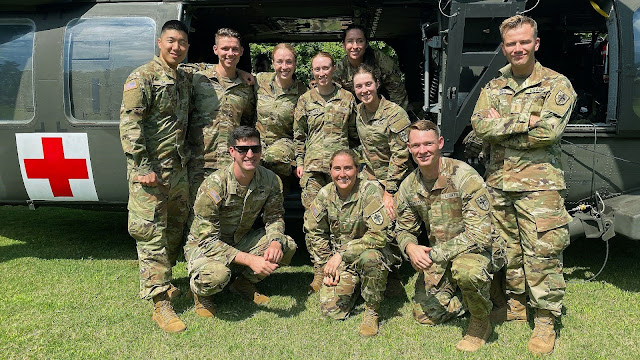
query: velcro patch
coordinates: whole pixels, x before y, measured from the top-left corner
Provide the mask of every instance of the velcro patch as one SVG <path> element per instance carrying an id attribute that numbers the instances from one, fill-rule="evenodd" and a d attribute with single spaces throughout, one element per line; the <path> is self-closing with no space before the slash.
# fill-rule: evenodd
<path id="1" fill-rule="evenodd" d="M 561 85 L 556 88 L 550 96 L 546 102 L 546 106 L 548 110 L 559 116 L 564 116 L 567 112 L 569 108 L 573 103 L 575 99 L 571 91 L 565 86 Z"/>
<path id="2" fill-rule="evenodd" d="M 382 225 L 384 221 L 384 218 L 380 210 L 378 210 L 378 211 L 372 214 L 371 217 L 372 222 L 377 225 Z"/>
<path id="3" fill-rule="evenodd" d="M 490 203 L 486 194 L 482 194 L 482 195 L 476 198 L 475 201 L 479 208 L 485 211 L 488 211 L 490 207 Z"/>
<path id="4" fill-rule="evenodd" d="M 317 221 L 319 221 L 322 216 L 323 212 L 324 209 L 321 207 L 317 205 L 317 203 L 313 202 L 315 203 L 312 203 L 309 209 L 316 220 Z"/>
<path id="5" fill-rule="evenodd" d="M 215 189 L 211 189 L 207 194 L 214 202 L 217 206 L 220 203 L 221 199 L 220 195 L 216 191 Z"/>
<path id="6" fill-rule="evenodd" d="M 134 89 L 138 87 L 137 81 L 136 80 L 132 80 L 130 81 L 124 85 L 124 91 L 126 91 Z"/>

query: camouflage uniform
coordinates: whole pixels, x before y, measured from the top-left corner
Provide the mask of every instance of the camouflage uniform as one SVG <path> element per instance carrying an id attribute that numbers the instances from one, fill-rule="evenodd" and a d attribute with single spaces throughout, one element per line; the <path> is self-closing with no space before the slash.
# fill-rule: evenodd
<path id="1" fill-rule="evenodd" d="M 406 110 L 408 106 L 408 99 L 401 72 L 392 59 L 381 51 L 372 48 L 375 59 L 375 63 L 374 70 L 381 83 L 379 92 L 389 98 L 389 100 Z M 355 94 L 353 83 L 353 76 L 357 69 L 351 66 L 346 56 L 337 63 L 335 72 L 333 78 L 341 84 L 343 88 Z"/>
<path id="2" fill-rule="evenodd" d="M 362 175 L 371 180 L 377 180 L 383 189 L 396 192 L 400 183 L 407 175 L 412 167 L 407 146 L 408 127 L 411 123 L 406 112 L 396 104 L 382 97 L 378 108 L 374 116 L 369 119 L 365 119 L 366 108 L 362 103 L 357 106 L 356 126 L 362 146 L 363 161 L 366 165 Z"/>
<path id="3" fill-rule="evenodd" d="M 401 184 L 398 193 L 398 215 L 396 225 L 397 241 L 404 255 L 408 243 L 417 244 L 417 237 L 421 233 L 420 224 L 424 222 L 432 249 L 430 253 L 433 263 L 430 268 L 420 273 L 416 281 L 413 314 L 419 322 L 426 318 L 435 323 L 441 323 L 464 312 L 463 305 L 459 298 L 456 288 L 460 288 L 465 306 L 474 317 L 487 318 L 492 306 L 489 295 L 491 277 L 488 273 L 492 259 L 488 251 L 492 245 L 489 196 L 482 179 L 475 170 L 465 163 L 457 160 L 441 157 L 440 162 L 440 174 L 429 191 L 419 169 L 414 170 Z"/>
<path id="4" fill-rule="evenodd" d="M 389 267 L 393 261 L 393 256 L 388 246 L 390 226 L 391 223 L 383 207 L 381 195 L 376 183 L 358 179 L 349 197 L 343 201 L 338 194 L 335 184 L 331 183 L 323 187 L 305 214 L 304 227 L 310 252 L 316 263 L 324 266 L 334 253 L 340 253 L 343 261 L 339 267 L 340 277 L 337 287 L 323 285 L 320 291 L 320 301 L 323 314 L 336 319 L 345 319 L 357 298 L 354 294 L 358 285 L 361 283 L 361 295 L 369 305 L 379 305 L 383 299 Z"/>
<path id="5" fill-rule="evenodd" d="M 550 310 L 556 316 L 560 316 L 565 287 L 562 271 L 562 252 L 569 243 L 568 224 L 571 219 L 564 206 L 564 201 L 560 192 L 565 189 L 564 173 L 562 168 L 560 140 L 575 103 L 576 95 L 568 79 L 556 72 L 536 63 L 532 74 L 519 86 L 513 78 L 510 64 L 500 70 L 501 75 L 487 84 L 480 95 L 471 120 L 476 134 L 491 146 L 486 182 L 493 198 L 494 209 L 492 216 L 499 235 L 507 241 L 507 292 L 514 295 L 523 294 L 529 287 L 530 305 L 535 308 Z M 540 120 L 534 128 L 529 128 L 529 118 L 532 113 L 540 115 Z M 488 118 L 488 111 L 493 107 L 503 116 L 496 119 Z"/>
<path id="6" fill-rule="evenodd" d="M 321 96 L 315 88 L 308 91 L 299 98 L 294 113 L 294 135 L 296 162 L 297 166 L 304 166 L 304 174 L 300 182 L 302 190 L 302 202 L 305 208 L 308 208 L 320 189 L 331 181 L 329 175 L 329 163 L 331 155 L 337 150 L 349 147 L 354 147 L 357 143 L 357 132 L 355 122 L 355 101 L 353 95 L 336 84 L 335 89 L 328 101 Z"/>
<path id="7" fill-rule="evenodd" d="M 288 89 L 282 89 L 275 80 L 276 73 L 259 73 L 256 78 L 257 117 L 256 126 L 261 135 L 263 150 L 262 158 L 264 165 L 281 176 L 289 176 L 291 172 L 291 164 L 295 156 L 293 140 L 293 113 L 299 97 L 306 91 L 305 86 L 296 80 Z"/>
<path id="8" fill-rule="evenodd" d="M 120 133 L 122 145 L 127 161 L 127 174 L 129 186 L 128 217 L 128 231 L 136 241 L 140 270 L 140 294 L 143 299 L 149 299 L 164 292 L 169 289 L 173 266 L 179 253 L 183 229 L 188 213 L 188 188 L 184 142 L 188 118 L 190 86 L 183 72 L 169 67 L 161 58 L 156 56 L 153 60 L 133 71 L 125 82 L 121 110 Z M 138 182 L 137 177 L 155 172 L 158 177 L 158 187 L 144 186 Z"/>
<path id="9" fill-rule="evenodd" d="M 257 168 L 253 179 L 247 187 L 244 199 L 239 193 L 241 188 L 234 175 L 232 165 L 217 171 L 207 177 L 200 188 L 193 208 L 195 215 L 185 247 L 185 254 L 191 289 L 198 296 L 209 296 L 221 291 L 229 283 L 232 273 L 241 273 L 245 278 L 254 283 L 261 281 L 265 277 L 257 275 L 249 268 L 232 263 L 236 255 L 241 251 L 262 257 L 272 241 L 277 241 L 282 245 L 283 257 L 280 263 L 285 265 L 289 263 L 296 249 L 296 244 L 292 238 L 284 234 L 283 199 L 280 180 L 273 172 L 261 166 Z M 251 229 L 261 211 L 265 228 Z"/>
<path id="10" fill-rule="evenodd" d="M 219 76 L 216 70 L 216 66 L 210 66 L 204 70 L 196 72 L 193 76 L 192 87 L 192 107 L 189 125 L 188 145 L 192 154 L 188 164 L 191 200 L 194 200 L 197 191 L 204 178 L 217 169 L 221 169 L 232 163 L 232 159 L 229 155 L 227 141 L 230 132 L 239 125 L 246 125 L 253 126 L 255 115 L 255 97 L 253 89 L 250 85 L 244 84 L 240 77 L 233 80 Z"/>

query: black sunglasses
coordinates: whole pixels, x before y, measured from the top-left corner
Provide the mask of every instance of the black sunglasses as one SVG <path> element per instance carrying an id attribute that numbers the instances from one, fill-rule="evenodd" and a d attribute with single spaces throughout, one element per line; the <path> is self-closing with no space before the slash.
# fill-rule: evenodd
<path id="1" fill-rule="evenodd" d="M 241 154 L 246 154 L 250 149 L 254 154 L 261 153 L 262 149 L 262 145 L 234 145 L 233 148 Z"/>

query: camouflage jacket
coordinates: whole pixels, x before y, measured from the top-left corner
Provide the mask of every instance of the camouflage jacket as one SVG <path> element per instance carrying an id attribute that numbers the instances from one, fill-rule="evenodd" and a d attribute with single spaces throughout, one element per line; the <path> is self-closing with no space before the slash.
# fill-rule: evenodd
<path id="1" fill-rule="evenodd" d="M 335 91 L 329 100 L 325 101 L 315 88 L 308 91 L 299 98 L 294 113 L 294 134 L 296 162 L 297 166 L 304 166 L 304 170 L 308 172 L 312 171 L 328 173 L 330 157 L 336 150 L 355 146 L 358 142 L 355 121 L 355 101 L 352 94 L 335 84 Z"/>
<path id="2" fill-rule="evenodd" d="M 206 178 L 198 191 L 196 199 L 193 207 L 194 217 L 189 236 L 189 247 L 195 244 L 203 249 L 203 253 L 209 257 L 215 258 L 226 264 L 230 264 L 239 251 L 233 246 L 242 240 L 245 235 L 250 231 L 258 215 L 262 212 L 262 218 L 265 225 L 266 235 L 271 241 L 283 242 L 285 225 L 283 218 L 284 211 L 283 204 L 282 186 L 278 177 L 273 172 L 259 165 L 244 197 L 237 195 L 238 183 L 233 172 L 233 164 L 225 168 L 218 170 Z"/>
<path id="3" fill-rule="evenodd" d="M 347 264 L 351 263 L 357 259 L 361 253 L 368 249 L 380 249 L 387 246 L 391 221 L 383 207 L 382 197 L 378 186 L 372 181 L 357 179 L 352 192 L 346 200 L 341 199 L 334 183 L 328 184 L 322 188 L 305 214 L 304 227 L 310 252 L 316 264 L 325 264 L 335 252 L 340 253 L 343 261 Z"/>
<path id="4" fill-rule="evenodd" d="M 261 135 L 261 139 L 265 146 L 269 146 L 279 139 L 285 138 L 293 140 L 293 116 L 294 110 L 299 98 L 306 90 L 303 84 L 296 80 L 289 88 L 283 89 L 276 83 L 275 79 L 276 73 L 259 73 L 256 77 L 256 82 L 255 89 L 257 101 L 257 116 L 256 127 Z"/>
<path id="5" fill-rule="evenodd" d="M 190 87 L 187 79 L 180 69 L 174 70 L 167 65 L 161 58 L 156 56 L 153 60 L 133 71 L 127 79 L 124 85 L 123 98 L 120 114 L 120 134 L 122 146 L 127 159 L 128 177 L 133 178 L 139 175 L 146 175 L 155 170 L 179 168 L 185 165 L 187 160 L 184 147 L 189 107 Z"/>
<path id="6" fill-rule="evenodd" d="M 491 145 L 486 180 L 487 185 L 506 191 L 565 190 L 564 173 L 562 167 L 560 141 L 575 104 L 576 95 L 569 80 L 562 75 L 541 65 L 536 62 L 533 72 L 520 87 L 512 77 L 510 64 L 501 69 L 501 75 L 487 84 L 482 90 L 472 116 L 471 121 L 477 136 Z M 529 118 L 531 114 L 538 114 L 541 118 L 535 127 L 529 129 Z M 502 117 L 496 119 L 488 118 L 488 112 L 493 106 Z"/>
<path id="7" fill-rule="evenodd" d="M 492 245 L 489 195 L 481 176 L 469 165 L 458 160 L 442 157 L 440 161 L 440 174 L 430 192 L 425 186 L 419 168 L 415 169 L 401 184 L 398 193 L 398 214 L 396 222 L 396 239 L 403 254 L 409 243 L 417 244 L 417 237 L 421 234 L 420 225 L 424 222 L 432 250 L 430 254 L 434 262 L 431 268 L 436 277 L 433 281 L 437 283 L 446 270 L 447 263 L 461 253 L 489 251 Z"/>
<path id="8" fill-rule="evenodd" d="M 255 96 L 252 86 L 246 84 L 238 77 L 229 85 L 217 74 L 215 65 L 204 70 L 196 72 L 193 76 L 193 88 L 191 116 L 189 126 L 188 145 L 191 150 L 192 159 L 189 167 L 202 167 L 212 169 L 222 169 L 232 162 L 228 152 L 227 140 L 230 133 L 234 128 L 240 125 L 246 125 L 253 126 L 255 115 Z"/>
<path id="9" fill-rule="evenodd" d="M 371 48 L 374 52 L 375 62 L 374 70 L 381 82 L 379 93 L 387 96 L 390 100 L 406 110 L 408 106 L 408 99 L 405 87 L 400 70 L 391 58 L 379 50 Z M 347 55 L 336 64 L 336 70 L 333 76 L 345 89 L 355 95 L 353 84 L 353 76 L 357 69 L 351 66 L 348 60 Z"/>
<path id="10" fill-rule="evenodd" d="M 385 190 L 396 191 L 401 181 L 405 178 L 412 167 L 407 146 L 407 138 L 408 128 L 411 123 L 405 111 L 394 103 L 382 97 L 378 109 L 372 118 L 365 121 L 365 107 L 362 103 L 357 106 L 356 126 L 362 147 L 363 160 L 366 166 L 366 171 L 377 179 L 382 185 Z"/>

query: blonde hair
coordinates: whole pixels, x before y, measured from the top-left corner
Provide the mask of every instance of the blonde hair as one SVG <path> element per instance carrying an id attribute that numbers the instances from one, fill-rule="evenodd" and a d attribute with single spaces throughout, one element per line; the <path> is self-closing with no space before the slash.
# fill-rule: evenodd
<path id="1" fill-rule="evenodd" d="M 274 48 L 271 55 L 272 61 L 275 60 L 275 53 L 279 50 L 287 50 L 293 54 L 294 60 L 297 64 L 297 54 L 295 48 L 291 45 L 287 43 L 278 43 Z"/>
<path id="2" fill-rule="evenodd" d="M 336 151 L 333 153 L 330 159 L 330 167 L 332 167 L 332 164 L 335 157 L 339 155 L 345 155 L 349 156 L 352 160 L 356 169 L 359 169 L 360 164 L 359 161 L 358 156 L 353 149 L 345 148 Z"/>
<path id="3" fill-rule="evenodd" d="M 437 125 L 433 122 L 429 120 L 419 120 L 410 125 L 408 135 L 410 134 L 412 130 L 421 131 L 433 131 L 435 132 L 437 137 L 441 136 L 440 135 L 440 132 Z"/>
<path id="4" fill-rule="evenodd" d="M 536 21 L 529 17 L 524 15 L 515 15 L 504 20 L 499 27 L 502 38 L 504 39 L 504 35 L 506 31 L 514 29 L 520 27 L 525 24 L 529 24 L 533 30 L 534 34 L 534 38 L 538 38 L 538 32 L 537 25 Z"/>
<path id="5" fill-rule="evenodd" d="M 335 65 L 335 61 L 332 55 L 329 53 L 325 51 L 319 51 L 311 60 L 311 62 L 312 64 L 314 59 L 320 57 L 325 57 L 330 59 L 331 63 L 331 67 Z"/>

